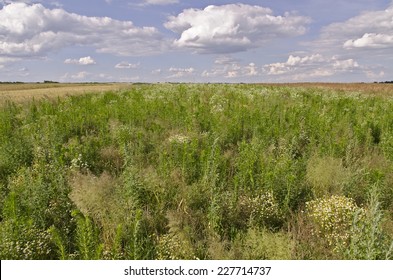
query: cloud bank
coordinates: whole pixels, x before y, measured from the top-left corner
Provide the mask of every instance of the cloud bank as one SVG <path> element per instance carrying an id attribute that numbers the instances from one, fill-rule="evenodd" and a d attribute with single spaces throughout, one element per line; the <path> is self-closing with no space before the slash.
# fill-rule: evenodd
<path id="1" fill-rule="evenodd" d="M 296 81 L 318 78 L 328 77 L 345 73 L 362 72 L 366 71 L 365 67 L 360 66 L 358 62 L 353 59 L 341 59 L 335 56 L 331 57 L 324 56 L 320 54 L 311 54 L 313 55 L 299 56 L 290 55 L 286 62 L 267 64 L 263 67 L 266 74 L 273 76 L 282 76 L 286 79 L 289 78 Z"/>
<path id="2" fill-rule="evenodd" d="M 0 56 L 17 57 L 45 56 L 50 52 L 71 46 L 82 46 L 86 45 L 95 47 L 97 52 L 108 53 L 126 56 L 137 56 L 150 54 L 160 52 L 164 46 L 165 42 L 161 35 L 155 27 L 137 27 L 130 21 L 121 21 L 106 17 L 89 17 L 67 12 L 62 9 L 50 9 L 46 8 L 40 4 L 29 5 L 24 3 L 13 3 L 3 7 L 0 11 Z"/>
<path id="3" fill-rule="evenodd" d="M 347 50 L 362 49 L 370 50 L 378 48 L 389 48 L 393 47 L 393 4 L 384 10 L 365 12 L 357 16 L 351 18 L 344 22 L 339 22 L 328 25 L 322 29 L 320 39 L 317 43 L 321 43 L 330 47 L 343 48 Z"/>

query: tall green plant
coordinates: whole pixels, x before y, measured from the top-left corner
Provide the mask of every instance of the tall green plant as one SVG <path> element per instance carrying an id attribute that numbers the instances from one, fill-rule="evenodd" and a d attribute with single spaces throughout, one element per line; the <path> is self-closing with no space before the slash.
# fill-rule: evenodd
<path id="1" fill-rule="evenodd" d="M 380 207 L 379 197 L 377 185 L 374 185 L 370 191 L 368 203 L 365 212 L 357 212 L 354 218 L 350 234 L 350 241 L 348 245 L 343 248 L 343 256 L 347 259 L 364 259 L 369 260 L 388 259 L 392 259 L 393 241 L 384 231 L 382 225 L 384 217 L 383 211 Z"/>
<path id="2" fill-rule="evenodd" d="M 100 240 L 98 228 L 97 228 L 89 217 L 85 217 L 82 213 L 78 211 L 74 211 L 72 214 L 76 221 L 77 226 L 76 229 L 77 256 L 79 259 L 86 260 L 95 260 L 101 258 L 103 249 L 103 245 Z"/>

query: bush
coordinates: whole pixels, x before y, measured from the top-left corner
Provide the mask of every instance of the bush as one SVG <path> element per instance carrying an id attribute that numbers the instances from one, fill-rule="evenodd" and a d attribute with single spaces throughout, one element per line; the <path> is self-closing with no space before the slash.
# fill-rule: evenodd
<path id="1" fill-rule="evenodd" d="M 292 259 L 295 245 L 288 234 L 283 232 L 272 232 L 268 230 L 251 227 L 245 232 L 239 235 L 230 243 L 226 241 L 220 241 L 216 239 L 212 239 L 209 244 L 209 258 L 214 259 L 229 259 L 252 260 L 262 260 L 266 259 L 273 260 L 285 260 Z"/>
<path id="2" fill-rule="evenodd" d="M 350 175 L 347 169 L 344 168 L 340 159 L 331 157 L 320 158 L 318 157 L 311 157 L 308 162 L 307 167 L 307 173 L 306 177 L 308 182 L 312 185 L 312 191 L 315 197 L 321 197 L 333 195 L 341 195 L 343 187 L 348 180 Z"/>
<path id="3" fill-rule="evenodd" d="M 54 248 L 52 244 L 49 232 L 41 229 L 34 225 L 31 220 L 8 220 L 0 223 L 0 259 L 25 260 L 38 260 L 53 259 L 57 258 Z"/>
<path id="4" fill-rule="evenodd" d="M 393 259 L 393 239 L 384 232 L 382 225 L 384 218 L 383 212 L 380 208 L 380 204 L 377 197 L 379 197 L 376 186 L 372 187 L 369 197 L 368 204 L 365 211 L 357 212 L 354 218 L 350 232 L 350 241 L 348 245 L 340 248 L 343 252 L 344 259 L 353 259 L 357 260 L 362 259 L 368 260 Z"/>
<path id="5" fill-rule="evenodd" d="M 321 198 L 306 203 L 306 213 L 313 226 L 312 231 L 312 235 L 318 238 L 325 240 L 326 245 L 334 251 L 337 251 L 340 246 L 347 246 L 350 239 L 352 223 L 355 217 L 358 216 L 360 221 L 364 215 L 364 211 L 356 205 L 352 199 L 342 196 L 337 196 L 333 196 L 328 198 Z"/>

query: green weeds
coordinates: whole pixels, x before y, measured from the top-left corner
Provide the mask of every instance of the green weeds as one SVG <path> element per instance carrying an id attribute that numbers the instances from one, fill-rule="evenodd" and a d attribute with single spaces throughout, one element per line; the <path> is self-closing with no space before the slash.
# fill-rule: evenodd
<path id="1" fill-rule="evenodd" d="M 242 85 L 135 85 L 128 90 L 91 94 L 18 104 L 7 102 L 0 109 L 0 258 L 5 259 L 392 259 L 393 237 L 393 103 L 389 98 L 333 91 L 277 86 Z"/>

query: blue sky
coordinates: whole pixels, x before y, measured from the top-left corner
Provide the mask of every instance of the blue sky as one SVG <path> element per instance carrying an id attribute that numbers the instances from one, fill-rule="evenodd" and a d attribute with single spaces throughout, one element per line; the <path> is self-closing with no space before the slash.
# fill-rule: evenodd
<path id="1" fill-rule="evenodd" d="M 393 80 L 393 2 L 389 0 L 332 0 L 328 1 L 316 0 L 216 1 L 146 0 L 127 1 L 119 0 L 24 0 L 18 1 L 0 0 L 0 81 L 34 81 L 52 80 L 64 82 L 264 82 L 365 82 Z"/>

